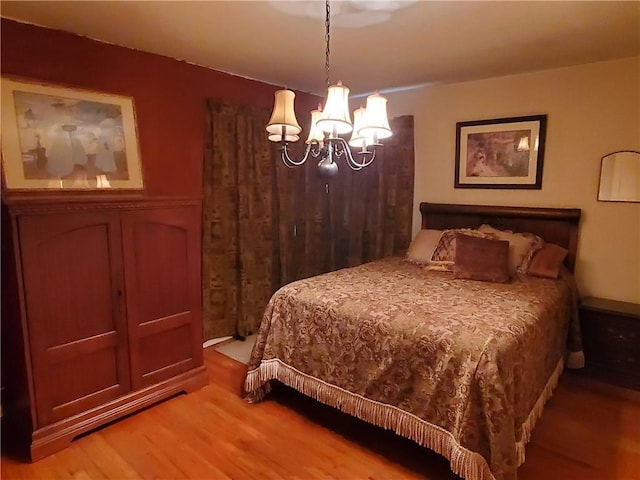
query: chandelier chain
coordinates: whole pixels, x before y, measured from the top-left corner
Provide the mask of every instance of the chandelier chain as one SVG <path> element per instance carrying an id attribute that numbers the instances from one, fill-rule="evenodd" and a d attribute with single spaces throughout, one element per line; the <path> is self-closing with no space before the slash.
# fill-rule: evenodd
<path id="1" fill-rule="evenodd" d="M 329 87 L 330 85 L 330 9 L 329 0 L 326 0 L 326 11 L 325 24 L 326 30 L 325 39 L 326 43 L 325 60 L 326 82 L 326 86 Z"/>

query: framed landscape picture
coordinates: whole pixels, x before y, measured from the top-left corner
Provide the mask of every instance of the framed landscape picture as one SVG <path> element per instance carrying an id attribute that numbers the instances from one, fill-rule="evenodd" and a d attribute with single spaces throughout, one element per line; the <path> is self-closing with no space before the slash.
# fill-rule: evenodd
<path id="1" fill-rule="evenodd" d="M 541 189 L 547 115 L 528 116 L 464 122 L 456 123 L 455 188 L 524 189 Z"/>
<path id="2" fill-rule="evenodd" d="M 7 190 L 54 190 L 143 189 L 143 181 L 132 98 L 18 81 L 3 77 L 1 82 L 2 108 L 2 150 L 4 183 Z"/>

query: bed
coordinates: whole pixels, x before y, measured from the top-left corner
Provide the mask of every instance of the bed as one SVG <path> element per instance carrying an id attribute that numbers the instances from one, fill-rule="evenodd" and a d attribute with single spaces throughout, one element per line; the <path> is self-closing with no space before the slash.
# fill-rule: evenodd
<path id="1" fill-rule="evenodd" d="M 570 209 L 458 205 L 421 203 L 422 228 L 441 230 L 478 227 L 483 224 L 515 232 L 528 232 L 567 250 L 562 274 L 557 280 L 524 275 L 506 283 L 483 282 L 456 278 L 449 272 L 430 271 L 396 256 L 291 283 L 274 294 L 267 307 L 249 363 L 245 386 L 245 400 L 259 402 L 270 392 L 270 382 L 279 381 L 308 396 L 365 421 L 396 432 L 448 458 L 452 470 L 466 480 L 504 480 L 517 478 L 517 468 L 525 459 L 525 445 L 564 368 L 570 350 L 579 355 L 579 326 L 577 316 L 577 293 L 571 273 L 575 265 L 580 209 Z"/>

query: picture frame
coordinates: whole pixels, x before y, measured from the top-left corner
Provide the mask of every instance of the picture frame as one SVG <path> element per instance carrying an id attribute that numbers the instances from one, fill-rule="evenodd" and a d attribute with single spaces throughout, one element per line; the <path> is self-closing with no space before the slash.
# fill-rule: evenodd
<path id="1" fill-rule="evenodd" d="M 456 124 L 455 188 L 512 189 L 541 189 L 546 131 L 547 115 L 533 115 L 527 116 L 460 122 Z"/>
<path id="2" fill-rule="evenodd" d="M 130 97 L 41 84 L 2 77 L 1 81 L 2 159 L 3 188 L 7 190 L 101 190 L 124 189 L 140 190 L 144 188 L 133 101 Z"/>

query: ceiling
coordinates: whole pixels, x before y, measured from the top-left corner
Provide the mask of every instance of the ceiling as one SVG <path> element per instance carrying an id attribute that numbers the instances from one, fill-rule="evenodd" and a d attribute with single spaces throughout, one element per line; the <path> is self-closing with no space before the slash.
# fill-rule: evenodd
<path id="1" fill-rule="evenodd" d="M 396 89 L 433 83 L 465 81 L 640 55 L 640 1 L 428 1 L 334 0 L 331 5 L 331 83 L 341 80 L 356 94 Z M 325 88 L 325 43 L 324 4 L 322 0 L 286 1 L 1 1 L 0 14 L 4 17 L 70 32 L 107 42 L 163 55 L 234 74 L 292 88 L 321 94 Z"/>

